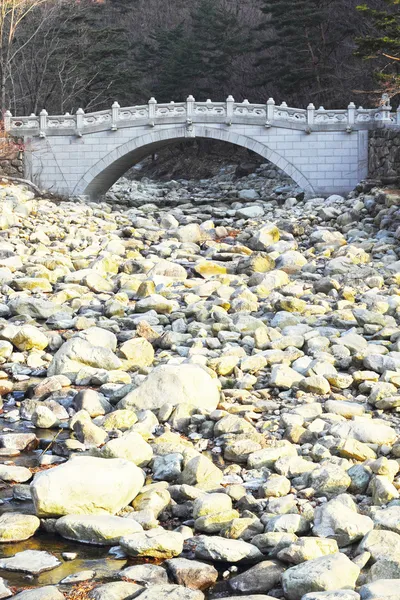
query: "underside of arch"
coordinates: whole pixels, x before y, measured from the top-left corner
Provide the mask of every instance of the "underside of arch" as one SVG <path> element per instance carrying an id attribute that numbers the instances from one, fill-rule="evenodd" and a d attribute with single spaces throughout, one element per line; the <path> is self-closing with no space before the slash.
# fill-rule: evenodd
<path id="1" fill-rule="evenodd" d="M 81 194 L 88 195 L 91 199 L 95 199 L 107 192 L 114 183 L 128 170 L 147 156 L 158 151 L 162 147 L 188 140 L 185 127 L 176 127 L 167 129 L 153 130 L 146 134 L 132 139 L 107 154 L 90 168 L 77 184 L 74 190 L 74 194 Z M 278 167 L 294 180 L 304 191 L 313 193 L 313 187 L 307 178 L 291 163 L 277 152 L 271 149 L 266 145 L 249 137 L 229 130 L 202 126 L 196 126 L 196 137 L 223 141 L 244 147 L 258 154 Z"/>

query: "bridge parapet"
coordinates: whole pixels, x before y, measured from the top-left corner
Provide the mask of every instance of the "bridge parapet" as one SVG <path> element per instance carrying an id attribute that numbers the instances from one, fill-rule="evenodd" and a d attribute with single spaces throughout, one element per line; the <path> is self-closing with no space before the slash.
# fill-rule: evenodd
<path id="1" fill-rule="evenodd" d="M 190 95 L 185 102 L 179 103 L 172 102 L 160 104 L 152 97 L 146 105 L 120 107 L 116 101 L 110 109 L 88 113 L 79 108 L 75 114 L 49 116 L 45 109 L 38 115 L 15 117 L 7 110 L 4 119 L 6 131 L 18 137 L 39 137 L 72 135 L 80 137 L 92 133 L 138 126 L 154 127 L 167 124 L 185 124 L 188 129 L 194 124 L 221 123 L 229 127 L 234 124 L 260 125 L 267 128 L 274 127 L 302 130 L 308 133 L 315 131 L 348 131 L 400 126 L 400 107 L 393 113 L 387 101 L 378 108 L 369 109 L 357 108 L 354 103 L 350 103 L 347 109 L 327 110 L 322 107 L 316 109 L 313 104 L 309 104 L 307 109 L 291 108 L 284 102 L 278 106 L 271 97 L 266 104 L 253 104 L 246 100 L 240 103 L 235 101 L 230 95 L 225 102 L 214 102 L 210 100 L 198 102 Z"/>

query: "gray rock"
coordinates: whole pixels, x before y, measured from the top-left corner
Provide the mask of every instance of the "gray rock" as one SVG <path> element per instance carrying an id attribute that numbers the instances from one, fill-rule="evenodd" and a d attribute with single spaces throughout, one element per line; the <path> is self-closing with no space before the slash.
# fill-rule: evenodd
<path id="1" fill-rule="evenodd" d="M 51 570 L 61 565 L 61 562 L 53 555 L 45 551 L 29 550 L 25 550 L 14 555 L 13 557 L 0 559 L 0 569 L 7 571 L 12 571 L 26 573 L 32 575 L 38 575 L 43 572 Z"/>
<path id="2" fill-rule="evenodd" d="M 95 545 L 113 545 L 118 544 L 121 537 L 127 535 L 137 533 L 142 531 L 142 527 L 138 523 L 131 519 L 108 515 L 68 515 L 57 520 L 56 525 L 56 530 L 58 534 L 67 539 Z"/>
<path id="3" fill-rule="evenodd" d="M 278 561 L 270 560 L 264 560 L 242 573 L 230 579 L 229 580 L 229 588 L 233 591 L 237 593 L 243 594 L 263 592 L 267 592 L 280 585 L 281 577 L 285 569 L 284 565 Z"/>
<path id="4" fill-rule="evenodd" d="M 119 402 L 118 408 L 132 408 L 140 410 L 146 409 L 155 410 L 167 403 L 173 406 L 183 403 L 192 405 L 196 407 L 212 411 L 217 407 L 220 395 L 216 380 L 211 377 L 206 371 L 197 365 L 184 364 L 179 366 L 169 365 L 163 365 L 156 368 L 139 387 L 131 392 Z"/>
<path id="5" fill-rule="evenodd" d="M 354 589 L 360 570 L 347 556 L 341 553 L 337 553 L 307 561 L 286 570 L 282 576 L 282 584 L 284 592 L 288 600 L 301 600 L 302 596 L 308 593 L 318 591 L 325 591 L 345 589 Z"/>
<path id="6" fill-rule="evenodd" d="M 256 546 L 240 540 L 231 540 L 216 536 L 209 537 L 201 535 L 195 538 L 193 537 L 195 557 L 204 560 L 235 563 L 242 562 L 256 562 L 262 558 L 262 554 Z"/>
<path id="7" fill-rule="evenodd" d="M 23 591 L 13 596 L 14 599 L 19 600 L 65 600 L 64 594 L 61 593 L 56 586 L 46 586 L 35 589 L 32 589 Z"/>
<path id="8" fill-rule="evenodd" d="M 191 589 L 203 590 L 212 586 L 216 581 L 218 577 L 218 571 L 211 565 L 197 561 L 184 558 L 174 558 L 168 560 L 164 563 L 173 582 Z"/>
<path id="9" fill-rule="evenodd" d="M 119 543 L 123 549 L 129 556 L 145 558 L 161 558 L 166 559 L 178 556 L 182 553 L 184 538 L 180 533 L 176 532 L 167 531 L 162 528 L 159 528 L 127 536 L 121 538 Z"/>

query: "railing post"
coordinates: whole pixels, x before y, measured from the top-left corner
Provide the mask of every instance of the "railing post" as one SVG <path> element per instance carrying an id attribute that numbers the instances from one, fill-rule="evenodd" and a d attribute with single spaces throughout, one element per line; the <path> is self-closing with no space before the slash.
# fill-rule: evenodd
<path id="1" fill-rule="evenodd" d="M 226 100 L 226 108 L 227 124 L 230 125 L 232 124 L 233 115 L 234 107 L 234 99 L 232 95 L 229 95 Z"/>
<path id="2" fill-rule="evenodd" d="M 116 100 L 112 105 L 112 110 L 111 108 L 112 114 L 112 125 L 111 127 L 112 131 L 116 131 L 118 128 L 119 112 L 120 106 L 119 104 Z"/>
<path id="3" fill-rule="evenodd" d="M 380 104 L 378 111 L 380 116 L 380 121 L 384 123 L 387 123 L 391 121 L 391 111 L 390 98 L 388 94 L 384 93 L 382 96 Z"/>
<path id="4" fill-rule="evenodd" d="M 275 102 L 273 98 L 272 97 L 268 99 L 266 108 L 267 116 L 267 125 L 270 125 L 273 120 L 274 120 L 274 116 Z"/>
<path id="5" fill-rule="evenodd" d="M 155 98 L 151 97 L 148 102 L 149 120 L 149 124 L 154 127 L 155 126 L 156 110 L 156 106 L 157 102 Z"/>
<path id="6" fill-rule="evenodd" d="M 313 103 L 310 103 L 307 107 L 307 123 L 309 126 L 314 124 L 315 107 Z"/>
<path id="7" fill-rule="evenodd" d="M 355 123 L 355 119 L 356 107 L 354 103 L 355 102 L 350 102 L 348 106 L 348 115 L 347 113 L 348 126 L 352 127 Z"/>
<path id="8" fill-rule="evenodd" d="M 12 114 L 8 109 L 4 114 L 4 123 L 5 131 L 10 131 L 11 127 L 11 120 Z"/>
<path id="9" fill-rule="evenodd" d="M 191 95 L 189 95 L 186 101 L 187 116 L 187 120 L 191 120 L 193 115 L 194 109 L 195 98 Z"/>
<path id="10" fill-rule="evenodd" d="M 84 110 L 80 107 L 76 112 L 76 133 L 78 137 L 82 137 L 83 123 Z"/>
<path id="11" fill-rule="evenodd" d="M 48 112 L 44 109 L 40 112 L 39 119 L 39 137 L 43 138 L 46 137 L 47 121 Z"/>

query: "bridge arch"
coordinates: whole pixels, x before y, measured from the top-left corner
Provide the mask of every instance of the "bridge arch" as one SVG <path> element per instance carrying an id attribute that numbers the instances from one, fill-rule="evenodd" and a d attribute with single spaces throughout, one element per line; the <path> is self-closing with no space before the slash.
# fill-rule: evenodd
<path id="1" fill-rule="evenodd" d="M 183 126 L 150 131 L 120 145 L 106 154 L 91 167 L 81 178 L 77 183 L 73 191 L 75 195 L 88 195 L 91 199 L 103 194 L 132 166 L 150 154 L 165 146 L 189 139 L 187 128 Z M 231 130 L 197 125 L 195 131 L 196 137 L 228 142 L 248 149 L 258 154 L 282 170 L 289 176 L 306 192 L 314 193 L 314 189 L 308 178 L 290 161 L 267 145 L 248 136 Z"/>

